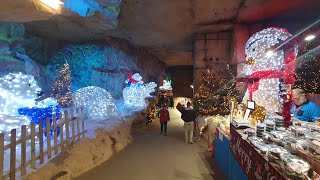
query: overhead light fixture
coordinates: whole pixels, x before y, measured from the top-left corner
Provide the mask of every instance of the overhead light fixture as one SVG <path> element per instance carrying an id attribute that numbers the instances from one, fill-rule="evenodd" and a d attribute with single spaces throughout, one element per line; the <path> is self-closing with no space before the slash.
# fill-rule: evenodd
<path id="1" fill-rule="evenodd" d="M 41 2 L 56 10 L 58 10 L 61 4 L 64 4 L 59 0 L 40 0 Z"/>
<path id="2" fill-rule="evenodd" d="M 272 50 L 268 50 L 266 54 L 267 57 L 271 57 L 274 53 L 274 51 Z"/>
<path id="3" fill-rule="evenodd" d="M 307 41 L 310 41 L 315 38 L 315 35 L 309 35 L 305 37 L 306 42 Z"/>

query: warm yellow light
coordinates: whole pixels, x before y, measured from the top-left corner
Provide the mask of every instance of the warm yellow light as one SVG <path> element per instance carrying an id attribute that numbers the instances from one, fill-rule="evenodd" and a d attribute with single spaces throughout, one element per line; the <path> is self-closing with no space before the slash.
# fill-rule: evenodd
<path id="1" fill-rule="evenodd" d="M 40 0 L 41 2 L 56 10 L 58 10 L 61 4 L 64 4 L 59 0 Z"/>
<path id="2" fill-rule="evenodd" d="M 310 41 L 315 38 L 315 35 L 308 35 L 305 39 L 306 41 Z"/>

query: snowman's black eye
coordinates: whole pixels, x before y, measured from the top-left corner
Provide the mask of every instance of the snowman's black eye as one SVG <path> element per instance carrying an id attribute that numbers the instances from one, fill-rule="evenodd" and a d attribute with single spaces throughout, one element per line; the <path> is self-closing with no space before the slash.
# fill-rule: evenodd
<path id="1" fill-rule="evenodd" d="M 255 48 L 253 48 L 252 51 L 255 52 Z"/>
<path id="2" fill-rule="evenodd" d="M 30 82 L 28 85 L 31 86 Z"/>

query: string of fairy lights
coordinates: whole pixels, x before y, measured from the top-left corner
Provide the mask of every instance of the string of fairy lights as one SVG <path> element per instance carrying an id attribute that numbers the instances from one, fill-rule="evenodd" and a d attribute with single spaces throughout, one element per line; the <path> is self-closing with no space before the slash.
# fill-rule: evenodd
<path id="1" fill-rule="evenodd" d="M 56 80 L 53 84 L 51 90 L 51 96 L 56 99 L 60 106 L 64 107 L 68 107 L 73 104 L 72 103 L 71 83 L 71 77 L 70 73 L 69 64 L 67 63 L 65 63 L 62 67 L 60 71 L 57 76 Z"/>
<path id="2" fill-rule="evenodd" d="M 198 92 L 194 97 L 194 103 L 196 112 L 200 115 L 226 115 L 230 113 L 229 104 L 230 101 L 235 101 L 240 98 L 239 94 L 240 94 L 235 85 L 235 77 L 232 72 L 229 65 L 226 66 L 219 71 L 215 70 L 213 67 L 209 67 L 202 75 L 202 84 Z M 217 78 L 219 72 L 219 78 Z M 231 78 L 234 81 L 230 81 Z"/>
<path id="3" fill-rule="evenodd" d="M 295 77 L 296 80 L 294 86 L 300 88 L 304 89 L 307 93 L 315 93 L 319 94 L 320 92 L 320 57 L 318 49 L 310 50 L 311 47 L 312 49 L 312 44 L 309 42 L 305 44 L 306 45 L 302 48 L 302 52 L 303 56 L 302 56 L 298 59 L 300 64 L 296 70 Z"/>

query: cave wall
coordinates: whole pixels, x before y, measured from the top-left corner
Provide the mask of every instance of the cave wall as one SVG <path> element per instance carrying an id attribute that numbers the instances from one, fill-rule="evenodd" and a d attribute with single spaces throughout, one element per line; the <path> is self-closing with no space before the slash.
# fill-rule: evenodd
<path id="1" fill-rule="evenodd" d="M 165 69 L 165 65 L 156 59 L 143 48 L 137 48 L 128 44 L 128 43 L 122 41 L 114 44 L 87 44 L 69 45 L 59 51 L 50 59 L 50 63 L 46 66 L 48 81 L 52 82 L 56 76 L 61 66 L 67 61 L 70 66 L 72 86 L 72 90 L 73 92 L 83 87 L 92 86 L 97 86 L 105 89 L 110 92 L 114 99 L 118 99 L 122 97 L 122 91 L 125 86 L 124 82 L 128 77 L 128 72 L 136 73 L 136 72 L 140 73 L 143 78 L 142 80 L 146 83 L 152 81 L 156 82 L 158 84 L 163 80 L 162 75 Z M 46 89 L 46 91 L 50 91 L 50 89 Z"/>
<path id="2" fill-rule="evenodd" d="M 229 65 L 232 61 L 231 55 L 232 49 L 232 32 L 223 32 L 221 33 L 210 33 L 200 34 L 196 35 L 194 40 L 193 61 L 194 68 L 193 73 L 193 83 L 196 93 L 201 84 L 202 78 L 202 74 L 206 69 L 209 65 L 218 71 L 222 68 L 225 68 L 228 63 Z"/>
<path id="3" fill-rule="evenodd" d="M 72 87 L 73 92 L 83 87 L 90 86 L 98 86 L 105 89 L 110 92 L 114 99 L 119 99 L 122 95 L 122 90 L 125 85 L 125 81 L 128 77 L 128 72 L 136 73 L 140 73 L 145 83 L 153 81 L 159 84 L 162 82 L 165 71 L 165 64 L 161 62 L 144 48 L 138 48 L 133 46 L 126 41 L 122 40 L 115 40 L 101 43 L 73 44 L 65 45 L 67 42 L 61 42 L 51 39 L 45 39 L 37 37 L 25 32 L 24 25 L 19 23 L 0 23 L 0 75 L 2 76 L 12 72 L 21 72 L 33 75 L 46 95 L 50 94 L 51 85 L 54 81 L 59 70 L 66 61 L 70 64 Z"/>

